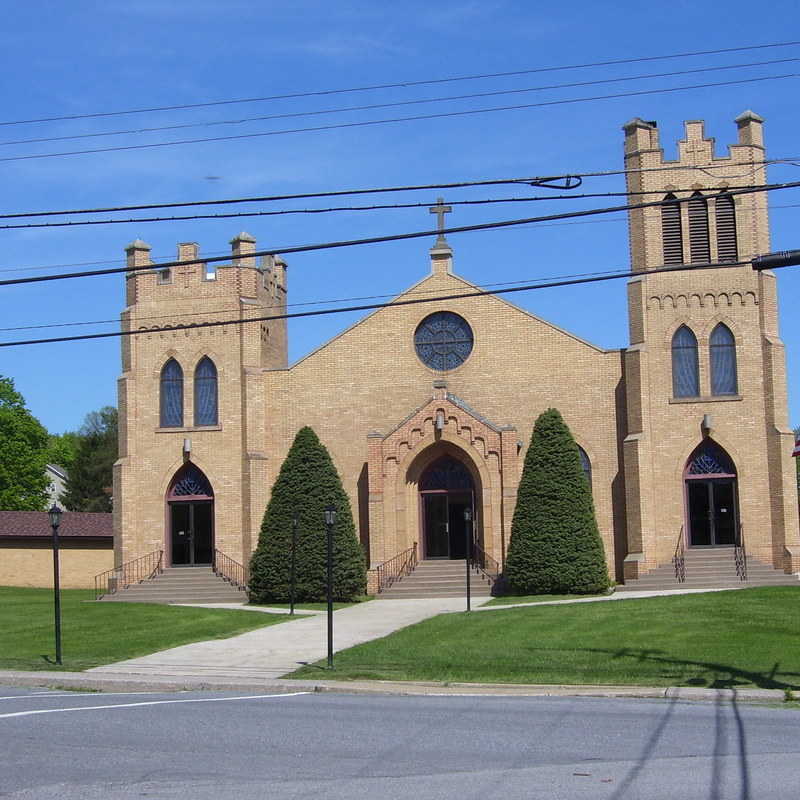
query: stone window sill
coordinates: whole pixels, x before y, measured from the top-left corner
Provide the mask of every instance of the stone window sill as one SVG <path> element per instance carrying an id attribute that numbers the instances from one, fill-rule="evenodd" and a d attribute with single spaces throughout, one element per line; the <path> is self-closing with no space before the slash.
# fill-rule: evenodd
<path id="1" fill-rule="evenodd" d="M 704 396 L 681 398 L 670 398 L 668 403 L 672 404 L 703 403 L 742 401 L 743 397 L 737 394 L 738 395 L 726 395 Z"/>
<path id="2" fill-rule="evenodd" d="M 223 430 L 221 425 L 217 425 L 215 426 L 203 426 L 181 427 L 172 427 L 164 428 L 160 427 L 155 429 L 155 433 L 183 433 L 192 432 L 215 431 Z"/>

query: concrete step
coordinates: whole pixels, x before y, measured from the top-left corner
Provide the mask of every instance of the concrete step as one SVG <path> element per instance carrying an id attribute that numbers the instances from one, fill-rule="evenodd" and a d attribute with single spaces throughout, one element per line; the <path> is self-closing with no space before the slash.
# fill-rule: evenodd
<path id="1" fill-rule="evenodd" d="M 398 580 L 390 587 L 378 595 L 378 599 L 401 599 L 466 596 L 466 567 L 464 560 L 431 560 L 420 562 L 414 572 Z M 485 597 L 490 595 L 491 585 L 477 569 L 471 572 L 471 593 L 477 597 Z"/>
<path id="2" fill-rule="evenodd" d="M 201 567 L 186 567 L 166 568 L 163 573 L 148 581 L 132 585 L 112 595 L 108 595 L 101 598 L 106 601 L 125 602 L 139 602 L 169 604 L 184 603 L 238 603 L 247 602 L 247 593 L 215 574 L 209 566 Z"/>

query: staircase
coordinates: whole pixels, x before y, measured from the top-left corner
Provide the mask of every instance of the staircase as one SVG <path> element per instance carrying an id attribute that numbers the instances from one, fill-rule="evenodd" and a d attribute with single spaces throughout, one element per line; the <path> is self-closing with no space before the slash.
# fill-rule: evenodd
<path id="1" fill-rule="evenodd" d="M 179 567 L 165 568 L 161 574 L 149 580 L 134 584 L 113 594 L 105 594 L 101 599 L 106 601 L 172 604 L 246 603 L 248 599 L 247 593 L 215 574 L 210 566 L 203 567 Z"/>
<path id="2" fill-rule="evenodd" d="M 409 599 L 466 596 L 466 568 L 464 560 L 421 560 L 413 572 L 397 580 L 389 588 L 377 595 L 377 599 Z M 491 586 L 479 570 L 473 569 L 471 575 L 471 595 L 477 597 L 489 597 Z"/>
<path id="3" fill-rule="evenodd" d="M 616 592 L 674 589 L 678 588 L 691 589 L 735 588 L 780 585 L 789 585 L 800 586 L 797 576 L 789 575 L 751 557 L 747 556 L 747 580 L 741 581 L 737 575 L 734 557 L 734 547 L 729 548 L 687 549 L 684 556 L 685 572 L 685 582 L 680 582 L 676 579 L 674 566 L 670 564 L 664 565 L 648 573 L 637 580 L 630 580 L 624 585 L 616 587 Z"/>

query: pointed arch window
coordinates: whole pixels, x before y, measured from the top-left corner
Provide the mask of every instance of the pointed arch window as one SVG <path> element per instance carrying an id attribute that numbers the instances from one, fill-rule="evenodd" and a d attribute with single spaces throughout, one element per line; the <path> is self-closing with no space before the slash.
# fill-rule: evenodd
<path id="1" fill-rule="evenodd" d="M 736 261 L 738 257 L 738 251 L 734 201 L 730 194 L 722 193 L 715 198 L 715 212 L 717 243 L 717 257 L 719 261 Z"/>
<path id="2" fill-rule="evenodd" d="M 667 265 L 684 263 L 681 214 L 680 205 L 674 195 L 670 193 L 665 196 L 665 204 L 661 206 L 663 254 L 663 263 Z"/>
<path id="3" fill-rule="evenodd" d="M 710 340 L 711 395 L 736 395 L 738 390 L 737 385 L 737 372 L 735 339 L 729 328 L 721 322 L 714 329 L 711 335 Z"/>
<path id="4" fill-rule="evenodd" d="M 584 449 L 578 445 L 578 448 L 581 465 L 583 472 L 586 477 L 590 490 L 592 489 L 592 471 L 590 459 Z"/>
<path id="5" fill-rule="evenodd" d="M 691 263 L 710 263 L 710 249 L 707 199 L 699 192 L 694 192 L 688 203 L 689 232 Z"/>
<path id="6" fill-rule="evenodd" d="M 672 356 L 673 396 L 677 398 L 686 397 L 699 397 L 699 372 L 697 339 L 691 330 L 683 324 L 675 333 L 672 340 Z"/>
<path id="7" fill-rule="evenodd" d="M 160 427 L 183 427 L 183 370 L 175 359 L 171 357 L 162 368 L 160 380 Z"/>
<path id="8" fill-rule="evenodd" d="M 194 426 L 214 426 L 218 424 L 218 389 L 217 370 L 213 362 L 209 357 L 205 356 L 199 362 L 195 371 L 194 394 Z"/>

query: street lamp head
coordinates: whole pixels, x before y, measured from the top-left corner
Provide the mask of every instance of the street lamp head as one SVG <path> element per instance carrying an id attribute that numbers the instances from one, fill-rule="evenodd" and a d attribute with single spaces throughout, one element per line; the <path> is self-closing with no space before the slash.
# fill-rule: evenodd
<path id="1" fill-rule="evenodd" d="M 469 507 L 465 507 L 464 512 L 464 520 L 469 523 L 472 519 L 472 509 Z"/>
<path id="2" fill-rule="evenodd" d="M 329 504 L 325 509 L 325 524 L 331 526 L 335 524 L 336 518 L 336 509 L 333 504 Z"/>
<path id="3" fill-rule="evenodd" d="M 48 510 L 48 514 L 51 527 L 55 528 L 59 527 L 62 514 L 62 509 L 55 503 L 53 503 L 52 507 Z"/>

